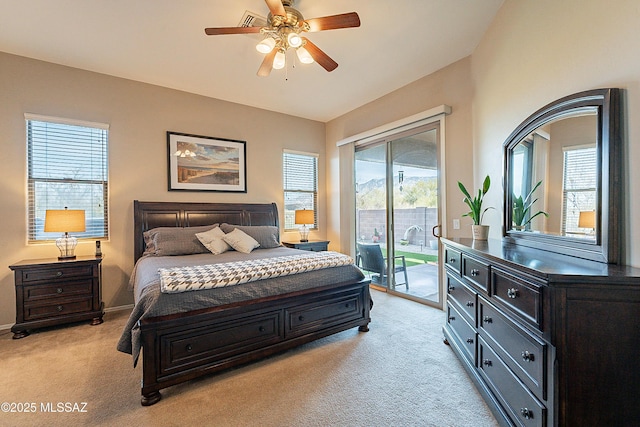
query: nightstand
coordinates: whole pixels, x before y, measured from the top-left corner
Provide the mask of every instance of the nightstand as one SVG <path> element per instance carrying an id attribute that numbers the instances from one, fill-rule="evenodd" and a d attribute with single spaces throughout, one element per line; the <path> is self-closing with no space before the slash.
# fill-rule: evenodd
<path id="1" fill-rule="evenodd" d="M 329 241 L 317 241 L 299 242 L 301 241 L 287 242 L 283 241 L 282 244 L 287 247 L 292 248 L 310 251 L 327 251 L 328 247 Z"/>
<path id="2" fill-rule="evenodd" d="M 80 256 L 70 260 L 46 259 L 24 260 L 8 267 L 14 271 L 14 280 L 16 295 L 16 324 L 11 328 L 14 340 L 25 337 L 30 334 L 27 330 L 87 320 L 93 325 L 102 324 L 103 308 L 101 297 L 101 258 L 90 256 Z"/>

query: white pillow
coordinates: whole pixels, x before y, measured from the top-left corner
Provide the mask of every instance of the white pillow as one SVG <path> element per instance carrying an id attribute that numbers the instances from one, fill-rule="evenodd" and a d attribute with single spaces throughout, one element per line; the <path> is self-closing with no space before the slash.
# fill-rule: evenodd
<path id="1" fill-rule="evenodd" d="M 232 231 L 224 235 L 223 239 L 227 243 L 237 251 L 248 254 L 254 249 L 261 245 L 253 238 L 247 234 L 237 228 Z"/>
<path id="2" fill-rule="evenodd" d="M 216 255 L 223 253 L 231 249 L 231 248 L 224 240 L 225 233 L 218 226 L 208 231 L 196 234 L 196 236 L 201 243 L 212 253 Z"/>

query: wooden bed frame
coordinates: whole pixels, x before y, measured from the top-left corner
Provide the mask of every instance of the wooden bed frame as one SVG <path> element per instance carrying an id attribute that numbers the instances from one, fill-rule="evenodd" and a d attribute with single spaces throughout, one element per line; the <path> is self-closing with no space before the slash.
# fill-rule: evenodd
<path id="1" fill-rule="evenodd" d="M 311 289 L 188 312 L 140 320 L 143 372 L 141 402 L 143 406 L 153 405 L 161 399 L 160 390 L 204 375 L 257 360 L 320 338 L 355 327 L 364 332 L 368 331 L 371 303 L 368 279 L 357 282 L 347 282 L 336 286 L 320 286 Z M 134 204 L 135 260 L 144 252 L 144 231 L 157 227 L 177 227 L 198 226 L 224 222 L 237 225 L 279 225 L 276 204 L 252 204 L 145 202 L 135 200 Z"/>

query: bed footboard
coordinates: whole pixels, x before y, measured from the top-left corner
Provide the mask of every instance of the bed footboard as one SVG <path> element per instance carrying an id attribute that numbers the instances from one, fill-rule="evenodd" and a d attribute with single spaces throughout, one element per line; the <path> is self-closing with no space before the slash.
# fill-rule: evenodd
<path id="1" fill-rule="evenodd" d="M 160 390 L 198 377 L 260 359 L 357 326 L 362 333 L 369 330 L 371 302 L 369 290 L 369 279 L 354 283 L 348 283 L 335 287 L 324 287 L 273 297 L 231 304 L 219 307 L 143 320 L 140 326 L 142 338 L 143 357 L 142 406 L 148 406 L 157 403 L 161 398 Z"/>

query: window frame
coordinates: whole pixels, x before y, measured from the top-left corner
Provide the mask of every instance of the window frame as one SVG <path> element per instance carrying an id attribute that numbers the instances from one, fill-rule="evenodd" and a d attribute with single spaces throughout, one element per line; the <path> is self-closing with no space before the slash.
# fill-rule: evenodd
<path id="1" fill-rule="evenodd" d="M 109 215 L 109 124 L 25 113 L 26 171 L 27 198 L 26 203 L 26 243 L 29 245 L 49 243 L 58 238 L 43 234 L 44 217 L 40 217 L 43 210 L 65 208 L 54 202 L 40 202 L 38 196 L 36 188 L 37 184 L 67 184 L 80 184 L 85 190 L 87 185 L 102 185 L 101 203 L 102 215 L 91 215 L 86 208 L 86 222 L 96 218 L 100 220 L 95 227 L 88 227 L 85 232 L 73 234 L 79 240 L 110 240 Z M 99 178 L 55 178 L 38 176 L 34 176 L 34 168 L 42 166 L 38 164 L 34 166 L 38 159 L 34 159 L 34 147 L 33 126 L 45 126 L 46 122 L 54 125 L 71 126 L 89 129 L 102 132 L 95 141 L 92 134 L 90 142 L 92 149 L 97 146 L 98 156 L 92 152 L 91 157 L 94 166 L 93 158 L 97 161 L 99 166 Z M 69 209 L 76 209 L 82 207 L 70 205 Z M 74 143 L 66 142 L 68 147 Z M 46 145 L 49 140 L 45 140 Z M 37 212 L 42 212 L 39 216 Z"/>
<path id="2" fill-rule="evenodd" d="M 295 211 L 291 212 L 287 211 L 287 193 L 294 193 L 312 194 L 312 207 L 306 206 L 302 206 L 299 208 L 309 209 L 314 211 L 314 225 L 308 228 L 311 230 L 318 230 L 318 184 L 319 154 L 315 153 L 284 149 L 282 156 L 283 190 L 283 216 L 284 214 L 283 228 L 285 232 L 293 232 L 298 231 L 302 226 L 293 224 L 293 227 L 288 226 L 289 222 L 294 220 L 288 217 L 294 215 Z M 314 158 L 314 188 L 312 191 L 298 188 L 288 188 L 287 181 L 287 156 L 297 156 Z"/>

